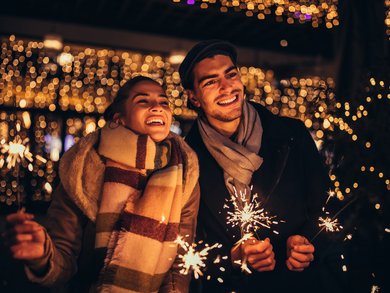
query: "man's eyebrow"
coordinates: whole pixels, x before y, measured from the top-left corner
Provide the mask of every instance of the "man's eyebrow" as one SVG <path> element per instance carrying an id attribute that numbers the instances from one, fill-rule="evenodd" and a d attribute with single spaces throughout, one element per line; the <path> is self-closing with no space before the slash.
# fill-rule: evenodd
<path id="1" fill-rule="evenodd" d="M 198 84 L 200 84 L 205 80 L 218 77 L 218 75 L 216 74 L 209 74 L 211 75 L 207 75 L 202 77 L 198 80 Z M 233 65 L 231 66 L 224 71 L 225 74 L 233 70 L 237 70 L 237 67 Z"/>
<path id="2" fill-rule="evenodd" d="M 233 70 L 237 70 L 237 67 L 233 65 L 232 66 L 225 70 L 225 74 Z"/>

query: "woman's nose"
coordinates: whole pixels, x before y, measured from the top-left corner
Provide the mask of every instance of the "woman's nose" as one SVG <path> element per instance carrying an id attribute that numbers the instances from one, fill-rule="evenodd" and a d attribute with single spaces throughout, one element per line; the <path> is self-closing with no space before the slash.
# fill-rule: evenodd
<path id="1" fill-rule="evenodd" d="M 153 112 L 162 112 L 163 110 L 162 106 L 157 102 L 154 102 L 151 106 L 150 111 Z"/>

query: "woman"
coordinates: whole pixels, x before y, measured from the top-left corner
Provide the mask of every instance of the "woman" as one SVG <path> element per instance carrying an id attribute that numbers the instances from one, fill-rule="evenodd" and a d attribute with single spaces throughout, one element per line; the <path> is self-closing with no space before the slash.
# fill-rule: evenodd
<path id="1" fill-rule="evenodd" d="M 169 132 L 172 116 L 164 90 L 155 80 L 140 76 L 129 80 L 119 91 L 117 96 L 105 113 L 106 127 L 83 138 L 62 157 L 59 170 L 61 183 L 53 196 L 53 201 L 48 211 L 49 225 L 48 232 L 32 219 L 33 215 L 21 212 L 7 216 L 8 228 L 6 238 L 15 259 L 26 260 L 25 272 L 30 280 L 51 287 L 69 282 L 68 287 L 73 291 L 130 292 L 187 292 L 189 277 L 181 275 L 178 271 L 177 245 L 173 242 L 178 235 L 189 235 L 188 242 L 193 240 L 199 202 L 198 167 L 196 155 L 185 143 L 181 137 Z"/>

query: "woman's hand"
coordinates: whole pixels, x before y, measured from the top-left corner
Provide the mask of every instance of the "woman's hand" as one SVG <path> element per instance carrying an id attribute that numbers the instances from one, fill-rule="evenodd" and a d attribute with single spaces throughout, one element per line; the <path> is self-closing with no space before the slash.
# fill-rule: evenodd
<path id="1" fill-rule="evenodd" d="M 13 258 L 21 260 L 32 260 L 41 258 L 44 256 L 45 232 L 43 226 L 32 220 L 34 216 L 23 211 L 16 212 L 18 213 L 11 214 L 6 217 L 6 230 L 3 234 L 5 245 L 9 247 L 11 253 Z"/>
<path id="2" fill-rule="evenodd" d="M 314 259 L 314 253 L 315 249 L 313 245 L 304 237 L 300 235 L 293 235 L 288 238 L 287 243 L 287 257 L 286 264 L 289 270 L 294 271 L 298 271 L 300 272 L 307 268 Z"/>

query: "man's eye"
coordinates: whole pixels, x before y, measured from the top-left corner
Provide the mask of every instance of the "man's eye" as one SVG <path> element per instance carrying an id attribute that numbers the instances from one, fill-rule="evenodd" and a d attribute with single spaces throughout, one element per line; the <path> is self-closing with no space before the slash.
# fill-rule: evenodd
<path id="1" fill-rule="evenodd" d="M 149 102 L 145 99 L 141 99 L 136 102 L 139 104 L 145 104 Z"/>
<path id="2" fill-rule="evenodd" d="M 206 87 L 212 85 L 216 83 L 216 80 L 211 80 L 207 81 L 204 85 L 204 87 Z"/>
<path id="3" fill-rule="evenodd" d="M 231 78 L 232 78 L 236 76 L 237 76 L 237 72 L 233 71 L 233 72 L 228 73 L 228 77 Z"/>
<path id="4" fill-rule="evenodd" d="M 164 101 L 160 103 L 161 105 L 165 107 L 169 107 L 169 102 L 168 101 Z"/>

